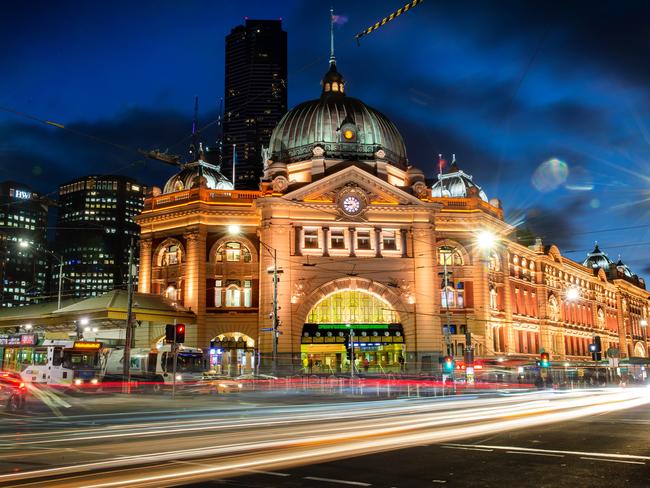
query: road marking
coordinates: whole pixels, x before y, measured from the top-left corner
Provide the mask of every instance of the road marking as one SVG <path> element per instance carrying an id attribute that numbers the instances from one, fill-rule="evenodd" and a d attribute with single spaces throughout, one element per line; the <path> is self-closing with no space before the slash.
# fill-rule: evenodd
<path id="1" fill-rule="evenodd" d="M 365 486 L 367 487 L 372 485 L 368 483 L 353 481 L 334 479 L 318 477 L 305 477 L 302 479 L 308 480 L 328 482 L 340 484 L 352 485 L 359 486 Z"/>
<path id="2" fill-rule="evenodd" d="M 444 484 L 448 481 L 444 480 L 435 479 L 431 481 L 433 482 L 431 483 L 437 483 Z"/>
<path id="3" fill-rule="evenodd" d="M 625 459 L 645 461 L 650 460 L 650 456 L 634 455 L 625 454 L 605 453 L 578 451 L 552 450 L 544 449 L 528 448 L 512 446 L 480 445 L 476 444 L 463 444 L 449 443 L 448 446 L 469 447 L 502 450 L 507 450 L 527 452 L 538 452 L 560 454 L 566 454 L 582 456 L 596 456 L 606 458 L 606 457 L 620 459 Z"/>
<path id="4" fill-rule="evenodd" d="M 475 451 L 492 452 L 493 450 L 494 449 L 478 448 L 467 447 L 451 446 L 441 446 L 442 448 L 451 449 L 466 450 L 471 451 Z"/>
<path id="5" fill-rule="evenodd" d="M 537 456 L 558 457 L 562 458 L 566 456 L 559 454 L 546 453 L 536 452 L 514 451 L 506 451 L 506 453 L 513 454 L 533 455 Z"/>
<path id="6" fill-rule="evenodd" d="M 244 471 L 259 474 L 260 474 L 283 477 L 288 477 L 292 475 L 288 473 L 272 472 L 268 471 L 256 470 L 249 469 Z"/>
<path id="7" fill-rule="evenodd" d="M 614 459 L 594 458 L 588 457 L 582 457 L 581 455 L 580 459 L 587 460 L 599 461 L 610 462 L 622 463 L 631 464 L 645 465 L 646 463 L 645 462 L 633 461 L 622 460 Z"/>

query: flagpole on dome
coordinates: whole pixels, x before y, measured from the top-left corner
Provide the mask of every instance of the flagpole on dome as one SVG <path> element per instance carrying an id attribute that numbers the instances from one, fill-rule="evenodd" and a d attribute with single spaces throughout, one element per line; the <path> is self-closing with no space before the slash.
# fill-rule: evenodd
<path id="1" fill-rule="evenodd" d="M 329 62 L 331 64 L 329 65 L 336 64 L 335 56 L 334 51 L 334 14 L 333 7 L 331 7 L 330 10 L 330 58 Z"/>

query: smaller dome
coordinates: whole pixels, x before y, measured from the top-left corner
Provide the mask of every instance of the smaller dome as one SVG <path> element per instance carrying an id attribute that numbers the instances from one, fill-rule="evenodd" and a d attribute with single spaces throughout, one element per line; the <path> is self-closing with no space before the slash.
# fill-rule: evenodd
<path id="1" fill-rule="evenodd" d="M 165 185 L 163 192 L 165 194 L 189 189 L 205 185 L 205 188 L 220 190 L 234 190 L 233 183 L 220 172 L 220 167 L 215 165 L 210 164 L 202 160 L 198 160 L 184 165 L 182 170 L 170 178 Z"/>
<path id="2" fill-rule="evenodd" d="M 445 197 L 460 198 L 466 198 L 475 194 L 479 196 L 483 201 L 488 202 L 488 198 L 485 192 L 477 185 L 473 181 L 473 177 L 463 172 L 454 161 L 447 171 L 443 174 L 438 175 L 438 181 L 432 187 L 431 196 L 435 198 Z"/>
<path id="3" fill-rule="evenodd" d="M 622 273 L 626 276 L 630 278 L 636 277 L 635 276 L 635 275 L 628 266 L 623 263 L 621 259 L 620 254 L 618 260 L 615 264 L 616 267 L 618 271 Z"/>
<path id="4" fill-rule="evenodd" d="M 601 268 L 606 271 L 608 271 L 613 262 L 606 254 L 600 250 L 597 242 L 593 251 L 587 254 L 587 258 L 583 261 L 582 265 L 591 268 Z"/>

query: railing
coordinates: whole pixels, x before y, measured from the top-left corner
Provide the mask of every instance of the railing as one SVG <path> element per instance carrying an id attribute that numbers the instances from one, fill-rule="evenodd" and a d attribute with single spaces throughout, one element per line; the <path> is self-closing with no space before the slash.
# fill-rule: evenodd
<path id="1" fill-rule="evenodd" d="M 236 202 L 242 204 L 247 204 L 251 203 L 262 195 L 262 192 L 251 190 L 216 190 L 204 188 L 194 188 L 190 189 L 148 198 L 145 200 L 144 211 L 157 209 L 194 201 L 198 201 L 212 203 L 231 203 Z"/>
<path id="2" fill-rule="evenodd" d="M 442 203 L 443 207 L 446 208 L 464 210 L 474 210 L 479 209 L 503 219 L 503 210 L 490 204 L 479 198 L 471 198 L 431 197 L 431 200 L 435 202 Z"/>

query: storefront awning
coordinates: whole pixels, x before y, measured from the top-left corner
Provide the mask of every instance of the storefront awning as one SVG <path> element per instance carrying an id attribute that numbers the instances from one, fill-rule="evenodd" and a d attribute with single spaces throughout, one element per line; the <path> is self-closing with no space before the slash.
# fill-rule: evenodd
<path id="1" fill-rule="evenodd" d="M 349 324 L 317 324 L 305 323 L 303 327 L 303 331 L 301 339 L 301 344 L 346 344 L 349 340 L 351 328 L 356 342 L 371 344 L 405 343 L 403 329 L 401 324 Z"/>

